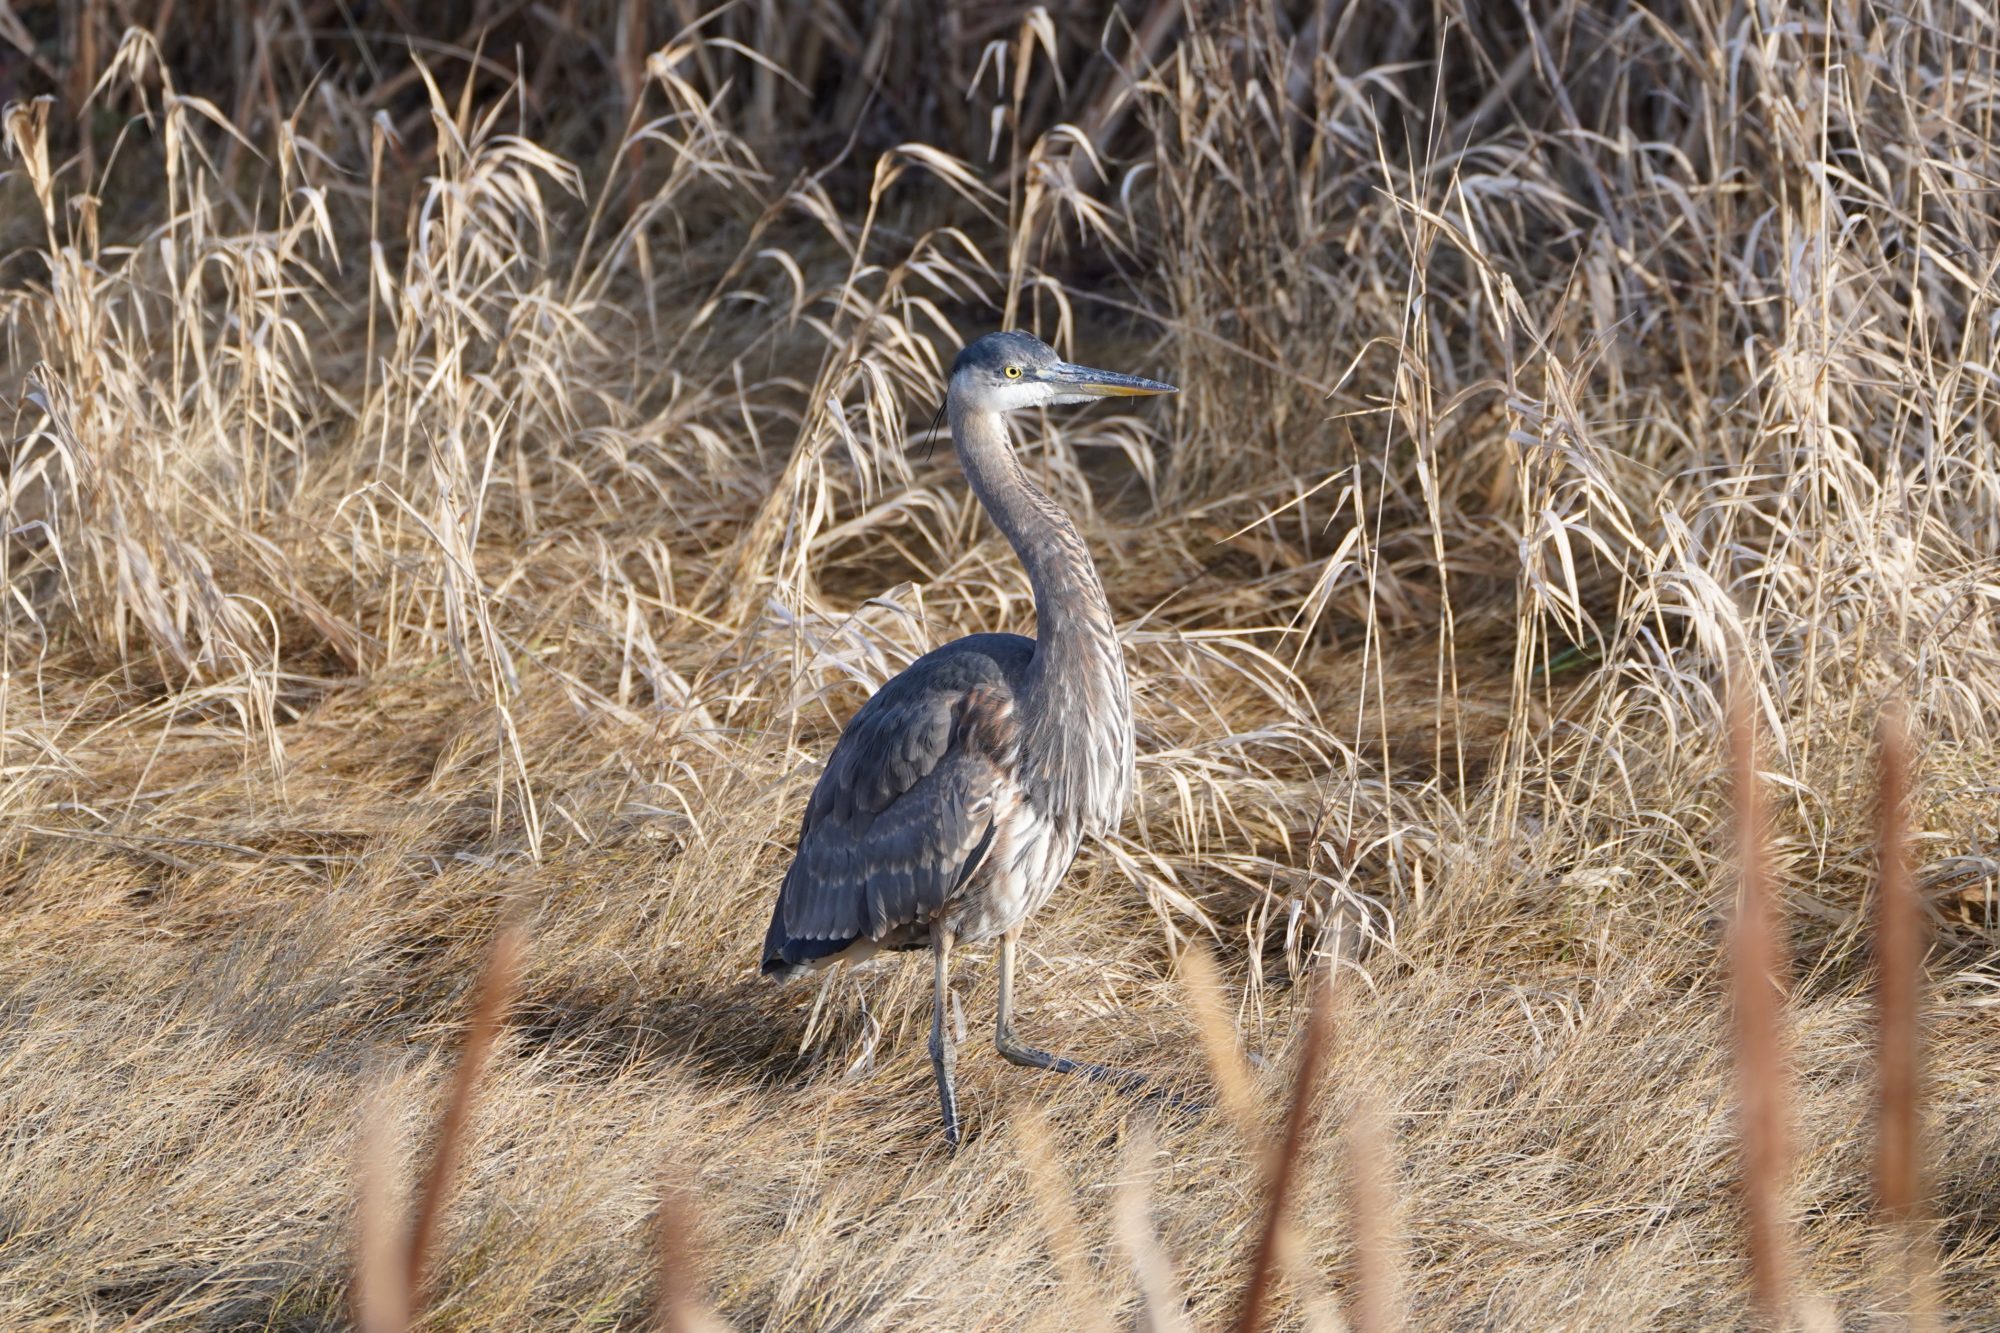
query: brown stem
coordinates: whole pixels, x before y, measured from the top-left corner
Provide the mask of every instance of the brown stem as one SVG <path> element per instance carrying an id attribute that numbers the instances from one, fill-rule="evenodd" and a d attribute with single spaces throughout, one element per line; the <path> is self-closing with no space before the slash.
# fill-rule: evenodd
<path id="1" fill-rule="evenodd" d="M 1739 855 L 1739 901 L 1732 946 L 1736 1062 L 1739 1088 L 1741 1173 L 1754 1297 L 1763 1318 L 1775 1325 L 1783 1320 L 1786 1304 L 1787 1258 L 1782 1209 L 1787 1153 L 1785 1119 L 1786 1096 L 1781 1029 L 1782 946 L 1774 916 L 1765 829 L 1756 766 L 1757 745 L 1748 684 L 1740 672 L 1732 687 L 1730 726 L 1734 769 L 1733 796 Z"/>
<path id="2" fill-rule="evenodd" d="M 1331 970 L 1329 966 L 1316 984 L 1282 1139 L 1272 1157 L 1266 1187 L 1266 1213 L 1252 1258 L 1250 1280 L 1234 1326 L 1238 1333 L 1252 1333 L 1261 1326 L 1264 1308 L 1277 1263 L 1279 1243 L 1287 1199 L 1312 1118 L 1314 1096 L 1331 1029 Z"/>
<path id="3" fill-rule="evenodd" d="M 497 935 L 477 988 L 470 1020 L 440 1124 L 438 1139 L 421 1188 L 406 1255 L 406 1285 L 413 1313 L 425 1309 L 428 1261 L 474 1099 L 476 1083 L 504 1020 L 524 944 L 520 927 L 508 926 Z"/>

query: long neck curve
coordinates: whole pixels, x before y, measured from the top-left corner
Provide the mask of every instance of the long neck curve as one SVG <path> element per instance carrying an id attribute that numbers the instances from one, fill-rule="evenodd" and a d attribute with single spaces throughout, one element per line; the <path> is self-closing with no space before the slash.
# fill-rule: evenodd
<path id="1" fill-rule="evenodd" d="M 1037 619 L 1036 649 L 1031 669 L 1024 750 L 1030 756 L 1049 756 L 1049 798 L 1075 812 L 1093 832 L 1115 828 L 1129 786 L 1132 763 L 1132 723 L 1128 684 L 1114 622 L 1090 552 L 1067 513 L 1028 478 L 1012 449 L 1001 413 L 976 410 L 954 400 L 948 404 L 955 447 L 970 486 L 1027 571 L 1033 592 Z"/>
<path id="2" fill-rule="evenodd" d="M 1038 626 L 1038 647 L 1060 654 L 1089 621 L 1108 623 L 1111 618 L 1094 562 L 1072 521 L 1062 508 L 1028 478 L 1011 446 L 1003 416 L 996 412 L 978 411 L 950 404 L 954 444 L 970 487 L 1025 567 L 1033 590 Z"/>

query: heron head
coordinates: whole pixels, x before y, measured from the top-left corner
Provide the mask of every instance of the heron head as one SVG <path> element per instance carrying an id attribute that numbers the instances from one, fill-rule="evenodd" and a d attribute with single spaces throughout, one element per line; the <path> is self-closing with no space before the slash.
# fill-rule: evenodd
<path id="1" fill-rule="evenodd" d="M 1003 412 L 1038 406 L 1082 403 L 1105 397 L 1143 396 L 1178 392 L 1174 386 L 1134 376 L 1076 365 L 1063 361 L 1051 347 L 1027 333 L 1014 331 L 989 334 L 966 346 L 953 364 L 948 393 L 975 408 Z"/>

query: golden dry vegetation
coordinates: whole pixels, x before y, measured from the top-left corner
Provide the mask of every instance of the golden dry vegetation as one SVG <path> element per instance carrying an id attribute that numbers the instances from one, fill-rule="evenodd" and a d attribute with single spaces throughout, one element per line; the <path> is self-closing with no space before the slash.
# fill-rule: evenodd
<path id="1" fill-rule="evenodd" d="M 1920 1289 L 1954 1328 L 2000 1327 L 1996 719 L 2000 673 L 2000 17 L 1980 3 L 1341 4 L 693 3 L 14 3 L 0 7 L 6 113 L 0 372 L 7 442 L 0 768 L 0 1322 L 9 1328 L 329 1328 L 349 1321 L 358 1252 L 392 1268 L 485 959 L 509 920 L 525 942 L 511 1013 L 476 1084 L 438 1221 L 425 1329 L 731 1324 L 741 1328 L 1223 1327 L 1244 1298 L 1316 958 L 1338 975 L 1267 1311 L 1285 1327 L 1732 1328 L 1750 1321 L 1726 939 L 1736 894 L 1725 699 L 1732 661 L 1752 689 L 1785 953 L 1790 1144 L 1775 1214 L 1790 1317 L 1807 1327 L 1904 1327 L 1902 1263 L 1874 1215 L 1874 731 L 1885 704 L 1906 700 L 1914 744 L 1912 861 L 1928 924 Z M 952 1158 L 938 1136 L 926 1051 L 929 969 L 897 960 L 780 989 L 754 975 L 768 910 L 816 764 L 865 692 L 948 636 L 1033 624 L 1027 583 L 926 428 L 959 343 L 1006 324 L 1035 328 L 1083 361 L 1173 379 L 1179 399 L 1023 423 L 1031 466 L 1085 528 L 1123 623 L 1139 718 L 1139 800 L 1028 933 L 1023 1033 L 1054 1048 L 1144 1069 L 1217 1109 L 1195 1117 L 1002 1065 L 983 1039 L 994 987 L 977 951 L 959 972 L 969 1142 Z"/>

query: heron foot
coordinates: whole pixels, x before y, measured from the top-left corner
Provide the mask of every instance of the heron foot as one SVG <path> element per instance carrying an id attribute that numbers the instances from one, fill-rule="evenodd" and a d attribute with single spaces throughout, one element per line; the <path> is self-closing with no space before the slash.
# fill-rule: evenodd
<path id="1" fill-rule="evenodd" d="M 1133 1095 L 1178 1114 L 1198 1116 L 1207 1113 L 1207 1106 L 1162 1089 L 1148 1088 L 1149 1076 L 1139 1072 L 1072 1059 L 1027 1046 L 1007 1031 L 996 1037 L 996 1048 L 1003 1058 L 1018 1066 L 1037 1068 L 1061 1074 L 1079 1073 L 1092 1081 L 1108 1083 L 1127 1095 Z"/>
<path id="2" fill-rule="evenodd" d="M 1135 1092 L 1150 1080 L 1142 1073 L 1076 1060 L 1027 1046 L 1008 1033 L 996 1040 L 996 1048 L 1004 1059 L 1018 1066 L 1036 1068 L 1062 1074 L 1080 1074 L 1093 1081 L 1110 1083 L 1126 1092 Z"/>

